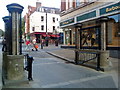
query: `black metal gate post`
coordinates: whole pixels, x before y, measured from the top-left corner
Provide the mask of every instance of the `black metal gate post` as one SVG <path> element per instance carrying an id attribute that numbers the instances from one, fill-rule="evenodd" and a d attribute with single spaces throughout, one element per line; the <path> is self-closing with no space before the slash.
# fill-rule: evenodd
<path id="1" fill-rule="evenodd" d="M 34 57 L 32 57 L 27 54 L 25 56 L 25 60 L 27 61 L 25 61 L 27 64 L 24 69 L 28 71 L 28 80 L 31 81 L 33 80 L 32 75 L 32 64 L 34 59 L 32 58 Z"/>
<path id="2" fill-rule="evenodd" d="M 28 79 L 29 81 L 33 80 L 32 75 L 32 67 L 33 57 L 30 57 L 29 55 L 28 60 Z"/>

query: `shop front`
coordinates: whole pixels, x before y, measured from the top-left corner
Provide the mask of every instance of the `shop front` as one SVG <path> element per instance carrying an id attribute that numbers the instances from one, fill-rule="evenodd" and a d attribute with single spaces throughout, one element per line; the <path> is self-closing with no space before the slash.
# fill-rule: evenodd
<path id="1" fill-rule="evenodd" d="M 35 33 L 31 33 L 30 36 L 30 40 L 34 40 L 32 39 L 36 38 L 36 43 L 41 43 L 42 39 L 44 42 L 47 38 L 49 40 L 49 44 L 54 44 L 57 39 L 58 39 L 58 41 L 61 36 L 57 34 L 53 34 L 49 32 L 48 33 L 47 35 L 46 32 L 33 32 Z"/>
<path id="2" fill-rule="evenodd" d="M 78 14 L 75 16 L 69 19 L 62 21 L 60 24 L 64 31 L 64 46 L 71 45 L 75 47 L 76 40 L 76 35 L 78 36 L 77 38 L 80 38 L 78 39 L 79 47 L 82 48 L 96 49 L 100 49 L 102 48 L 101 44 L 105 44 L 106 42 L 106 49 L 111 50 L 118 50 L 118 49 L 120 46 L 119 41 L 120 43 L 120 31 L 119 27 L 120 21 L 119 23 L 120 11 L 120 2 L 112 2 L 114 3 L 107 4 L 103 6 L 99 6 L 98 8 L 94 9 L 90 9 L 89 12 L 85 12 L 84 14 Z M 102 28 L 106 29 L 106 32 L 104 36 L 106 41 L 102 42 L 101 41 L 103 37 L 101 34 L 101 29 L 104 29 Z M 76 30 L 76 24 L 82 24 L 79 26 L 77 26 L 78 30 L 78 32 L 74 31 Z M 104 22 L 106 23 L 101 23 Z"/>

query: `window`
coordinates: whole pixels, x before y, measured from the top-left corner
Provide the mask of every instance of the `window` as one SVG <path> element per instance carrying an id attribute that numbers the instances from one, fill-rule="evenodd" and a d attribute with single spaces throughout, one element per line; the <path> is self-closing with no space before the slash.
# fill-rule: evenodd
<path id="1" fill-rule="evenodd" d="M 55 13 L 55 10 L 53 9 L 51 9 L 51 13 Z"/>
<path id="2" fill-rule="evenodd" d="M 87 2 L 94 2 L 96 0 L 87 0 Z"/>
<path id="3" fill-rule="evenodd" d="M 55 30 L 55 26 L 53 26 L 53 32 Z"/>
<path id="4" fill-rule="evenodd" d="M 44 16 L 41 16 L 41 21 L 44 21 Z"/>
<path id="5" fill-rule="evenodd" d="M 44 25 L 41 25 L 41 30 L 44 30 Z"/>
<path id="6" fill-rule="evenodd" d="M 76 0 L 76 7 L 78 7 L 86 2 L 88 2 L 88 0 L 84 1 L 86 0 Z"/>
<path id="7" fill-rule="evenodd" d="M 42 8 L 38 8 L 37 11 L 40 12 L 44 12 L 44 9 Z"/>
<path id="8" fill-rule="evenodd" d="M 53 17 L 53 22 L 55 22 L 55 17 Z"/>
<path id="9" fill-rule="evenodd" d="M 35 31 L 35 27 L 32 27 L 32 31 Z"/>
<path id="10" fill-rule="evenodd" d="M 72 8 L 73 4 L 72 6 L 73 3 L 73 0 L 69 0 L 69 8 Z"/>
<path id="11" fill-rule="evenodd" d="M 80 6 L 80 0 L 76 0 L 76 7 Z"/>
<path id="12" fill-rule="evenodd" d="M 58 17 L 57 20 L 58 22 Z"/>
<path id="13" fill-rule="evenodd" d="M 59 26 L 56 27 L 59 29 Z"/>

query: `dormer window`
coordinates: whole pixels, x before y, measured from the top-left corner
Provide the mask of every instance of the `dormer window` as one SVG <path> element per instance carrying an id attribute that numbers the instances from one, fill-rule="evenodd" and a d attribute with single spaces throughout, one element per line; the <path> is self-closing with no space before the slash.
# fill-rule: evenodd
<path id="1" fill-rule="evenodd" d="M 40 7 L 40 8 L 37 9 L 38 12 L 44 12 L 44 9 Z"/>
<path id="2" fill-rule="evenodd" d="M 51 9 L 51 13 L 55 13 L 55 10 L 53 9 Z"/>

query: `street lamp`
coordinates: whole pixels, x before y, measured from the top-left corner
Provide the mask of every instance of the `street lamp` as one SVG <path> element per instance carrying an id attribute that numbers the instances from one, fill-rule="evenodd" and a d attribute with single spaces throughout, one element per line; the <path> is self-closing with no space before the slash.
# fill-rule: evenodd
<path id="1" fill-rule="evenodd" d="M 48 46 L 48 39 L 47 34 L 48 36 L 47 27 L 47 9 L 45 9 L 46 15 L 46 36 L 45 40 L 46 42 L 46 46 Z"/>

